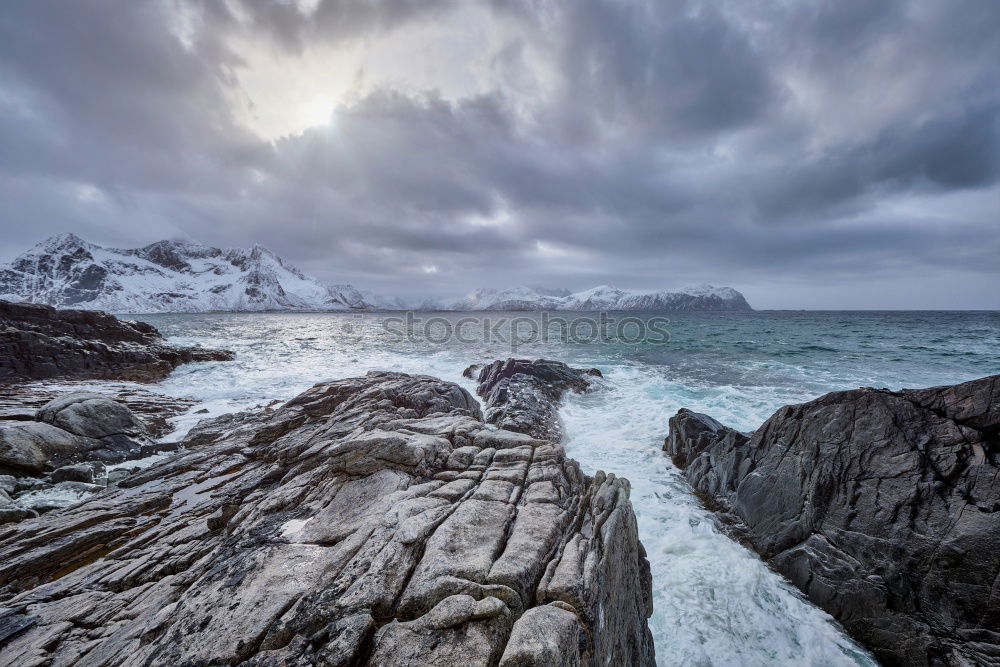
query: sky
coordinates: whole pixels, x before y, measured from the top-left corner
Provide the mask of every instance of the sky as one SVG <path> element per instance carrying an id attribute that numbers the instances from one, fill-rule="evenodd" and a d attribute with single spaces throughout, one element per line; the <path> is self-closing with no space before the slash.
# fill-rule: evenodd
<path id="1" fill-rule="evenodd" d="M 220 248 L 262 244 L 323 281 L 405 296 L 461 294 L 475 288 L 528 284 L 577 290 L 603 284 L 636 289 L 664 289 L 703 282 L 736 287 L 758 308 L 1000 309 L 1000 3 L 995 0 L 684 1 L 680 0 L 6 0 L 0 7 L 0 261 L 8 261 L 46 237 L 69 231 L 97 244 L 133 248 L 166 238 L 197 240 Z"/>

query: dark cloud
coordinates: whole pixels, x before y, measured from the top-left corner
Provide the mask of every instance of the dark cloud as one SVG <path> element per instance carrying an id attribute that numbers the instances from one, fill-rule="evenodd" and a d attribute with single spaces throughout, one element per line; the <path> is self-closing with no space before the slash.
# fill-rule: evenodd
<path id="1" fill-rule="evenodd" d="M 494 0 L 480 4 L 419 0 L 232 1 L 228 2 L 88 0 L 73 3 L 14 0 L 0 14 L 0 194 L 4 260 L 53 232 L 74 231 L 97 242 L 128 246 L 180 234 L 222 246 L 262 242 L 323 279 L 401 293 L 456 293 L 478 285 L 541 283 L 579 288 L 606 281 L 628 287 L 658 287 L 705 280 L 743 288 L 760 305 L 786 307 L 999 307 L 1000 197 L 1000 5 L 990 0 L 766 3 L 632 0 Z M 377 49 L 412 44 L 384 74 L 342 99 L 330 124 L 267 138 L 246 124 L 242 107 L 263 102 L 244 88 L 261 57 L 293 70 L 320 49 Z M 427 52 L 445 49 L 445 70 L 440 68 Z M 816 288 L 817 302 L 801 302 L 810 285 Z"/>

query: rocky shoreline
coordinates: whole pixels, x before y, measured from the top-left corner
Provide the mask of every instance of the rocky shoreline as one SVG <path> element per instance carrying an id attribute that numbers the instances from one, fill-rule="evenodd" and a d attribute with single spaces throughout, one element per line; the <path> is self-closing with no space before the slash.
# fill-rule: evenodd
<path id="1" fill-rule="evenodd" d="M 370 372 L 367 376 L 319 384 L 271 412 L 248 412 L 203 422 L 184 439 L 186 450 L 71 508 L 0 529 L 0 662 L 11 664 L 237 664 L 467 664 L 502 665 L 653 664 L 652 640 L 646 621 L 652 610 L 650 570 L 638 538 L 626 480 L 602 473 L 587 477 L 557 443 L 484 423 L 476 399 L 456 385 L 425 376 Z"/>
<path id="2" fill-rule="evenodd" d="M 231 351 L 173 347 L 165 343 L 157 330 L 146 323 L 119 320 L 104 312 L 53 309 L 47 306 L 0 301 L 0 512 L 0 524 L 24 520 L 73 504 L 121 480 L 137 468 L 123 463 L 177 449 L 177 444 L 156 441 L 168 430 L 170 421 L 192 406 L 194 401 L 163 396 L 131 383 L 157 381 L 183 362 L 232 360 Z M 101 393 L 91 393 L 92 382 L 83 382 L 82 378 L 100 379 Z"/>
<path id="3" fill-rule="evenodd" d="M 1000 658 L 1000 482 L 1000 375 L 952 386 L 894 392 L 869 388 L 831 393 L 810 402 L 781 408 L 755 432 L 747 435 L 726 427 L 710 417 L 682 409 L 672 418 L 664 448 L 694 488 L 741 523 L 741 534 L 776 569 L 831 615 L 886 665 L 996 664 Z"/>
<path id="4" fill-rule="evenodd" d="M 87 385 L 78 380 L 34 381 L 30 377 L 83 377 L 154 381 L 181 362 L 232 358 L 229 352 L 169 347 L 152 327 L 96 313 L 0 302 L 0 344 L 8 351 L 0 409 L 0 664 L 111 664 L 556 665 L 653 664 L 651 570 L 638 534 L 628 480 L 601 472 L 589 477 L 565 453 L 558 407 L 565 394 L 602 388 L 601 372 L 547 360 L 499 360 L 466 368 L 483 405 L 460 386 L 428 376 L 381 372 L 319 384 L 286 403 L 202 421 L 178 443 L 157 443 L 171 420 L 192 405 L 123 382 L 111 394 L 65 391 Z M 683 408 L 670 421 L 664 448 L 701 498 L 746 543 L 887 665 L 988 664 L 1000 661 L 1000 484 L 1000 375 L 954 386 L 895 392 L 868 388 L 835 393 L 779 410 L 754 433 L 742 433 Z M 153 454 L 163 459 L 141 470 L 129 462 Z M 59 504 L 44 498 L 54 491 L 72 498 Z"/>
<path id="5" fill-rule="evenodd" d="M 154 382 L 164 378 L 180 364 L 201 361 L 221 361 L 234 359 L 231 351 L 176 347 L 166 344 L 157 330 L 147 323 L 119 319 L 100 311 L 76 310 L 59 310 L 46 305 L 0 301 L 0 382 L 49 378 L 86 378 L 143 382 Z"/>

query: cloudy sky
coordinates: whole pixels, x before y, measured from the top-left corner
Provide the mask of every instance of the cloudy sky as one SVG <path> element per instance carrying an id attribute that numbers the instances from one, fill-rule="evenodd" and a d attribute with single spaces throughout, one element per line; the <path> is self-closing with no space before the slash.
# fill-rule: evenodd
<path id="1" fill-rule="evenodd" d="M 628 288 L 665 288 L 700 282 L 737 286 L 757 308 L 1000 308 L 1000 3 L 995 0 L 686 1 L 682 0 L 5 0 L 0 12 L 0 262 L 10 259 L 45 237 L 68 230 L 97 243 L 130 248 L 164 238 L 188 238 L 219 246 L 263 244 L 318 278 L 396 294 L 457 294 L 478 286 L 540 285 L 576 289 L 607 283 Z"/>

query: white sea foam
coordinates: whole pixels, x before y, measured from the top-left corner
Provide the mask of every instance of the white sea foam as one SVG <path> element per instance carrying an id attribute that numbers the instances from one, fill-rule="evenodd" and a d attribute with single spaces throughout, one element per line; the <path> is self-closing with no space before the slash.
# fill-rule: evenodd
<path id="1" fill-rule="evenodd" d="M 32 507 L 43 504 L 53 507 L 67 507 L 80 503 L 93 495 L 93 491 L 62 484 L 51 487 L 28 492 L 16 498 L 13 502 L 14 506 L 27 507 Z"/>
<path id="2" fill-rule="evenodd" d="M 131 470 L 136 468 L 143 469 L 147 468 L 173 455 L 173 452 L 158 452 L 142 458 L 113 463 L 106 464 L 105 472 L 109 473 L 115 470 L 122 469 Z"/>
<path id="3" fill-rule="evenodd" d="M 757 424 L 761 414 L 748 414 L 738 421 L 734 403 L 743 403 L 739 391 L 679 390 L 653 369 L 636 366 L 619 366 L 608 369 L 606 388 L 586 395 L 570 396 L 562 411 L 568 439 L 567 450 L 589 474 L 602 469 L 628 478 L 632 485 L 631 499 L 637 513 L 640 536 L 650 561 L 653 576 L 654 614 L 650 621 L 659 665 L 769 665 L 778 664 L 833 665 L 875 664 L 869 656 L 846 636 L 829 616 L 803 599 L 799 593 L 749 551 L 718 531 L 712 517 L 692 495 L 690 487 L 659 449 L 667 430 L 666 419 L 682 405 L 729 415 L 732 423 Z"/>

